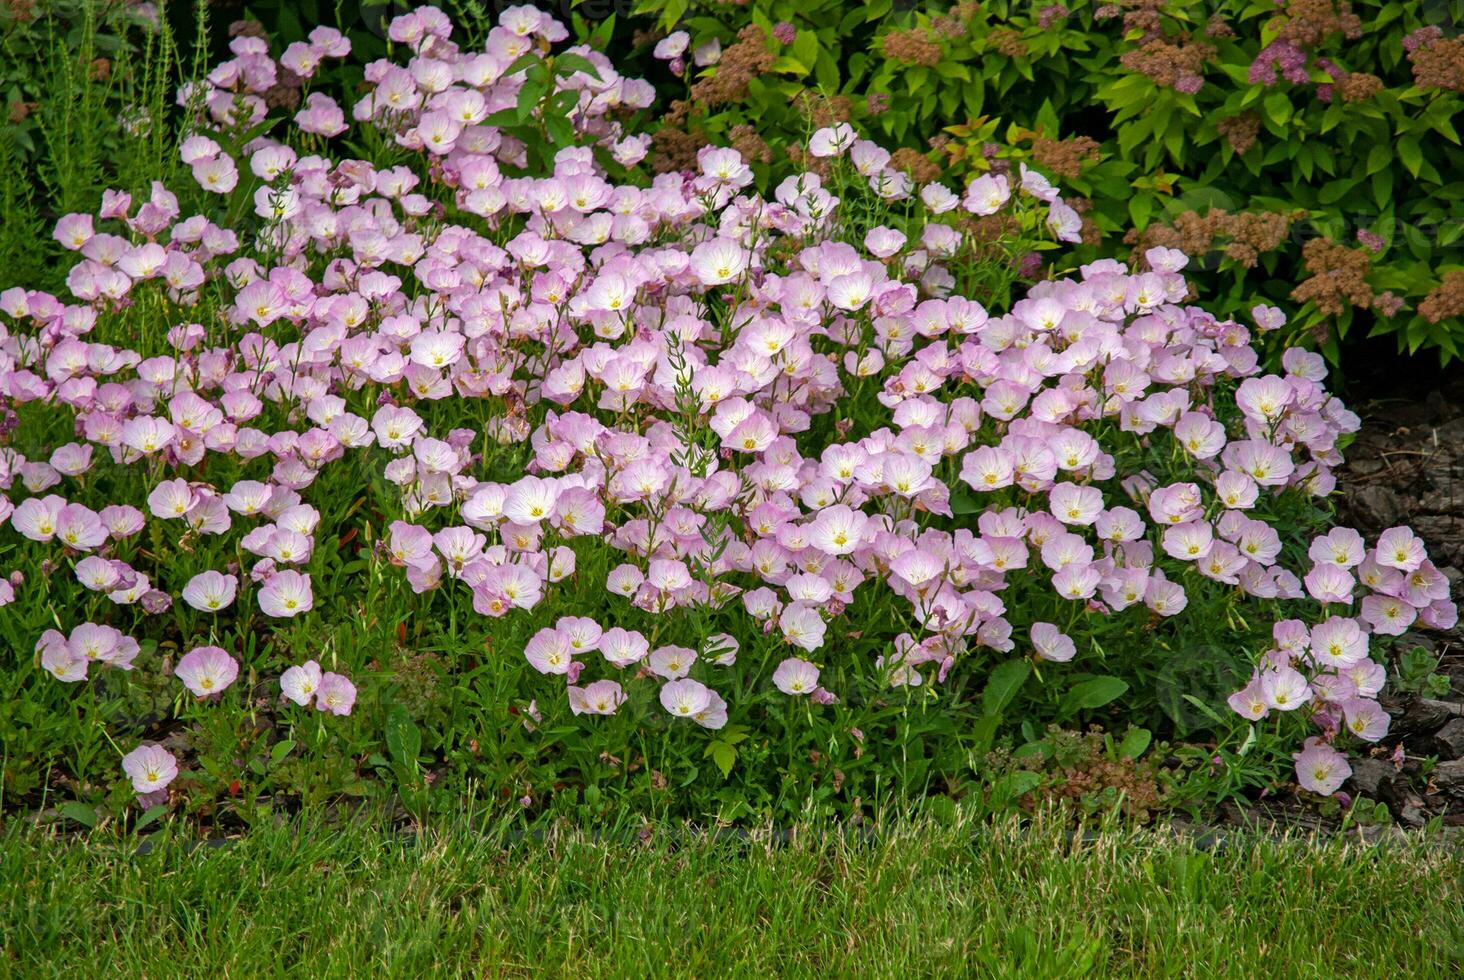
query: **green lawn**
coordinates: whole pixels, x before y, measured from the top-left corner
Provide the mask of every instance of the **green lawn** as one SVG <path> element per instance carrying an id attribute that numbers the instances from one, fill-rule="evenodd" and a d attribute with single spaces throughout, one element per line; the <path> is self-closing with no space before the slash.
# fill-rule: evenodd
<path id="1" fill-rule="evenodd" d="M 136 846 L 110 839 L 65 839 L 14 824 L 0 840 L 0 973 L 22 976 L 418 976 L 430 974 L 585 976 L 1150 976 L 1452 977 L 1464 970 L 1461 854 L 1438 845 L 1232 841 L 1215 851 L 1153 832 L 1107 831 L 1093 842 L 1073 844 L 1054 820 L 1024 830 L 897 824 L 872 841 L 813 834 L 788 841 L 688 837 L 603 843 L 579 833 L 516 841 L 462 824 L 417 835 L 381 832 L 367 821 L 332 830 L 308 823 L 252 832 L 224 848 L 189 848 L 173 841 L 139 856 Z"/>

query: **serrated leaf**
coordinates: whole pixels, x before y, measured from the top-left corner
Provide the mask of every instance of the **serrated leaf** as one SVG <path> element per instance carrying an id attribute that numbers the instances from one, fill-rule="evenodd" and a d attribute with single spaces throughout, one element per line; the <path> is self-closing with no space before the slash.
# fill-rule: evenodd
<path id="1" fill-rule="evenodd" d="M 738 751 L 732 746 L 723 741 L 713 741 L 709 747 L 709 753 L 724 778 L 728 776 L 735 765 Z"/>

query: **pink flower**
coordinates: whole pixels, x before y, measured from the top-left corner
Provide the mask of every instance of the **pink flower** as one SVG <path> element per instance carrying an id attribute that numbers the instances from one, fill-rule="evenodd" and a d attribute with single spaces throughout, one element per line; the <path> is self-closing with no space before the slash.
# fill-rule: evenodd
<path id="1" fill-rule="evenodd" d="M 1387 714 L 1377 702 L 1368 698 L 1352 698 L 1343 702 L 1342 706 L 1346 729 L 1357 737 L 1368 742 L 1377 742 L 1387 735 L 1390 720 Z"/>
<path id="2" fill-rule="evenodd" d="M 1318 564 L 1305 576 L 1303 581 L 1309 594 L 1319 602 L 1351 605 L 1355 583 L 1352 574 L 1345 569 L 1333 564 Z"/>
<path id="3" fill-rule="evenodd" d="M 1329 797 L 1351 776 L 1352 770 L 1344 755 L 1318 738 L 1307 738 L 1303 751 L 1293 754 L 1297 779 L 1303 789 Z"/>
<path id="4" fill-rule="evenodd" d="M 571 710 L 575 714 L 613 715 L 627 698 L 620 684 L 613 680 L 603 679 L 591 683 L 582 688 L 571 686 L 567 688 Z"/>
<path id="5" fill-rule="evenodd" d="M 184 588 L 182 594 L 184 600 L 195 609 L 208 612 L 215 612 L 225 609 L 233 603 L 238 585 L 237 577 L 212 570 L 208 570 L 193 577 Z"/>
<path id="6" fill-rule="evenodd" d="M 818 686 L 820 671 L 818 667 L 808 661 L 797 658 L 787 658 L 781 662 L 772 675 L 773 683 L 781 693 L 792 695 L 810 695 Z"/>
<path id="7" fill-rule="evenodd" d="M 1064 634 L 1053 624 L 1042 622 L 1032 624 L 1030 634 L 1035 653 L 1042 659 L 1055 662 L 1066 662 L 1072 660 L 1076 653 L 1076 645 L 1070 637 Z"/>
<path id="8" fill-rule="evenodd" d="M 571 667 L 574 652 L 568 638 L 558 630 L 546 627 L 540 630 L 530 639 L 525 648 L 525 657 L 532 666 L 542 674 L 567 674 Z"/>
<path id="9" fill-rule="evenodd" d="M 148 794 L 165 788 L 178 776 L 177 760 L 171 753 L 157 745 L 142 745 L 127 754 L 122 759 L 123 770 L 131 780 L 135 791 L 140 794 Z"/>
<path id="10" fill-rule="evenodd" d="M 301 706 L 308 705 L 321 686 L 323 675 L 319 664 L 311 659 L 304 664 L 288 668 L 281 674 L 280 681 L 281 691 L 285 697 Z"/>
<path id="11" fill-rule="evenodd" d="M 273 573 L 258 591 L 257 596 L 260 609 L 267 616 L 285 618 L 291 618 L 313 609 L 313 596 L 309 574 L 287 569 Z"/>
<path id="12" fill-rule="evenodd" d="M 729 283 L 739 278 L 748 266 L 748 253 L 735 240 L 717 237 L 697 245 L 691 255 L 691 269 L 701 283 L 707 286 Z"/>
<path id="13" fill-rule="evenodd" d="M 967 188 L 964 204 L 966 210 L 979 216 L 987 216 L 995 213 L 1009 200 L 1011 192 L 1009 183 L 1004 174 L 983 174 L 971 182 Z"/>
<path id="14" fill-rule="evenodd" d="M 809 529 L 809 539 L 812 545 L 827 554 L 836 556 L 850 554 L 858 550 L 864 541 L 869 523 L 868 517 L 862 512 L 843 504 L 837 504 L 820 511 Z"/>
<path id="15" fill-rule="evenodd" d="M 356 700 L 357 690 L 350 680 L 337 673 L 327 672 L 322 675 L 316 695 L 316 704 L 317 710 L 340 716 L 346 716 L 350 714 Z"/>
<path id="16" fill-rule="evenodd" d="M 712 692 L 706 686 L 691 678 L 682 678 L 669 681 L 661 687 L 659 698 L 662 705 L 671 714 L 678 717 L 692 717 L 712 707 Z"/>
<path id="17" fill-rule="evenodd" d="M 811 652 L 820 648 L 823 644 L 827 627 L 822 617 L 813 606 L 803 602 L 793 602 L 783 609 L 777 621 L 785 639 L 792 645 Z"/>
<path id="18" fill-rule="evenodd" d="M 1405 572 L 1411 572 L 1417 569 L 1427 557 L 1423 544 L 1409 528 L 1400 526 L 1387 529 L 1379 536 L 1377 544 L 1377 562 L 1381 565 L 1399 569 Z"/>
<path id="19" fill-rule="evenodd" d="M 688 675 L 697 658 L 697 652 L 687 647 L 669 645 L 658 648 L 651 652 L 647 664 L 653 674 L 671 680 L 679 679 Z"/>
<path id="20" fill-rule="evenodd" d="M 1290 667 L 1281 667 L 1262 673 L 1260 680 L 1261 695 L 1265 698 L 1267 707 L 1283 711 L 1295 710 L 1311 699 L 1312 694 L 1305 678 L 1301 673 Z"/>
<path id="21" fill-rule="evenodd" d="M 617 667 L 624 668 L 645 658 L 649 651 L 649 643 L 640 632 L 626 630 L 616 626 L 602 634 L 599 645 L 599 650 L 606 660 Z"/>
<path id="22" fill-rule="evenodd" d="M 55 630 L 47 630 L 37 643 L 36 650 L 40 655 L 41 667 L 58 680 L 67 683 L 73 683 L 86 679 L 90 661 L 86 654 L 71 647 L 64 636 Z"/>
<path id="23" fill-rule="evenodd" d="M 857 135 L 848 123 L 839 123 L 834 126 L 818 129 L 811 137 L 808 149 L 811 156 L 822 158 L 839 156 L 854 144 Z"/>
<path id="24" fill-rule="evenodd" d="M 1240 716 L 1252 721 L 1259 720 L 1269 714 L 1270 708 L 1261 684 L 1256 679 L 1246 686 L 1246 687 L 1230 696 L 1227 700 L 1228 705 Z"/>
<path id="25" fill-rule="evenodd" d="M 201 698 L 220 693 L 229 687 L 237 677 L 239 670 L 239 663 L 220 647 L 204 646 L 190 651 L 181 658 L 175 668 L 174 673 L 192 693 Z"/>

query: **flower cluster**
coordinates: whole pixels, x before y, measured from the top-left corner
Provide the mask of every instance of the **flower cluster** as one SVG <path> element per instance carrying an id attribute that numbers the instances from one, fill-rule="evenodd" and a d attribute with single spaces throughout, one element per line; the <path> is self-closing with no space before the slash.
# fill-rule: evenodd
<path id="1" fill-rule="evenodd" d="M 1322 732 L 1298 764 L 1304 783 L 1324 790 L 1344 768 L 1317 756 L 1342 738 L 1378 739 L 1387 724 L 1374 699 L 1385 679 L 1369 639 L 1454 622 L 1446 583 L 1406 528 L 1369 545 L 1343 528 L 1311 541 L 1307 568 L 1287 542 L 1294 517 L 1333 489 L 1339 442 L 1358 420 L 1324 390 L 1321 358 L 1293 349 L 1277 374 L 1262 370 L 1250 328 L 1186 304 L 1185 255 L 1152 248 L 1144 273 L 1107 260 L 1037 286 L 1000 316 L 955 291 L 972 218 L 1008 213 L 1056 241 L 1076 241 L 1080 218 L 1037 171 L 981 176 L 961 192 L 890 168 L 891 154 L 842 123 L 814 133 L 807 149 L 830 173 L 792 176 L 764 196 L 737 150 L 706 147 L 694 172 L 662 174 L 647 185 L 612 181 L 595 150 L 633 166 L 649 142 L 624 130 L 615 109 L 648 105 L 652 93 L 588 47 L 568 49 L 592 67 L 554 76 L 579 144 L 558 150 L 549 173 L 526 173 L 526 149 L 487 121 L 520 103 L 526 57 L 566 35 L 551 17 L 523 6 L 506 11 L 481 53 L 459 49 L 442 14 L 425 7 L 392 22 L 408 63 L 373 62 L 350 116 L 406 164 L 333 157 L 323 148 L 347 127 L 337 103 L 314 92 L 294 119 L 301 145 L 241 133 L 266 117 L 265 93 L 281 66 L 303 77 L 348 45 L 323 28 L 273 62 L 260 38 L 245 38 L 183 105 L 203 105 L 200 131 L 181 145 L 205 201 L 221 195 L 258 219 L 236 229 L 182 211 L 176 194 L 156 184 L 145 201 L 110 193 L 97 214 L 64 216 L 55 236 L 79 254 L 67 299 L 16 288 L 0 294 L 0 399 L 19 414 L 28 451 L 0 448 L 0 517 L 23 542 L 18 559 L 74 579 L 93 613 L 161 636 L 169 610 L 202 634 L 230 621 L 273 628 L 353 596 L 317 595 L 319 560 L 365 525 L 376 536 L 368 560 L 436 609 L 535 622 L 550 599 L 582 603 L 511 653 L 556 682 L 573 715 L 612 716 L 637 696 L 709 730 L 726 726 L 745 672 L 776 658 L 762 685 L 817 707 L 984 674 L 997 656 L 1097 667 L 1101 629 L 1141 635 L 1203 603 L 1210 617 L 1245 604 L 1274 629 L 1275 646 L 1234 651 L 1256 675 L 1231 704 L 1245 718 L 1298 710 Z M 112 626 L 89 623 L 40 637 L 39 664 L 62 681 L 83 680 L 92 661 L 130 669 L 140 647 Z M 279 698 L 340 716 L 352 713 L 357 687 L 313 660 L 278 673 Z M 199 700 L 222 694 L 238 679 L 242 654 L 210 642 L 182 656 L 174 673 Z M 124 762 L 139 793 L 163 788 L 177 771 L 171 754 L 143 747 Z M 45 605 L 43 583 L 29 576 L 6 601 Z M 1284 323 L 1280 310 L 1256 308 L 1258 330 Z M 169 323 L 151 335 L 135 325 L 160 311 Z M 350 502 L 367 482 L 369 521 Z M 158 559 L 162 551 L 191 557 L 184 569 Z"/>

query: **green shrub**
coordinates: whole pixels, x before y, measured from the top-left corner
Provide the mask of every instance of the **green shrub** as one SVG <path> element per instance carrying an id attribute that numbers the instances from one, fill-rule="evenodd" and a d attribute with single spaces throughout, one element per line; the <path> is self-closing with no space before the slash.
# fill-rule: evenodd
<path id="1" fill-rule="evenodd" d="M 657 141 L 659 166 L 673 168 L 707 139 L 732 143 L 776 173 L 795 168 L 789 153 L 813 125 L 846 118 L 884 142 L 907 146 L 906 165 L 957 180 L 1030 161 L 1088 200 L 1084 230 L 1090 253 L 1135 259 L 1155 243 L 1185 250 L 1217 312 L 1237 314 L 1263 296 L 1295 313 L 1282 343 L 1307 336 L 1335 362 L 1345 337 L 1394 335 L 1400 351 L 1434 350 L 1445 364 L 1457 356 L 1464 337 L 1464 268 L 1458 251 L 1464 227 L 1464 155 L 1455 123 L 1464 89 L 1464 6 L 1457 2 L 1219 0 L 1206 5 L 1168 0 L 1070 3 L 971 2 L 915 9 L 885 0 L 855 6 L 830 0 L 754 0 L 744 4 L 638 0 L 637 13 L 656 16 L 658 30 L 686 29 L 692 51 L 717 41 L 721 61 L 701 68 L 686 58 L 689 96 L 665 116 Z"/>

